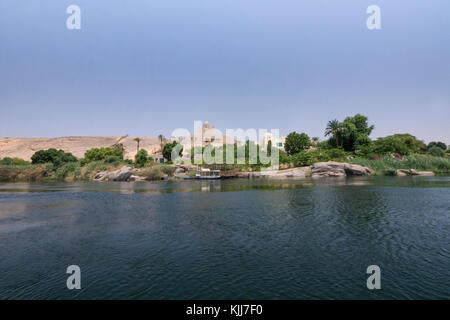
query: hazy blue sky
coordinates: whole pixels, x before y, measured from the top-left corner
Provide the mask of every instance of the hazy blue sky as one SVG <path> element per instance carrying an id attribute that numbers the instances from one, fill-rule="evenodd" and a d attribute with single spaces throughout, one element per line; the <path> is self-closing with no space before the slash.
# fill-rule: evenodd
<path id="1" fill-rule="evenodd" d="M 427 141 L 440 139 L 450 144 L 450 0 L 328 0 L 127 0 L 0 0 L 0 137 L 48 137 L 74 135 L 119 135 L 156 136 L 161 133 L 168 137 L 175 128 L 192 129 L 194 120 L 207 120 L 218 128 L 279 128 L 284 135 L 294 130 L 322 137 L 326 121 L 335 118 L 341 120 L 358 112 L 367 115 L 376 128 L 371 137 L 409 132 Z M 366 9 L 371 3 L 381 6 L 382 30 L 370 31 L 366 28 Z M 66 25 L 66 8 L 72 4 L 81 6 L 81 30 L 67 30 Z"/>

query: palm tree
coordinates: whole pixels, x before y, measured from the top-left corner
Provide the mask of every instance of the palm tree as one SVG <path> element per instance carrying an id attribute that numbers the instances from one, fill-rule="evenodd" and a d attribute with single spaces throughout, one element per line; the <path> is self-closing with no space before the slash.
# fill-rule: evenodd
<path id="1" fill-rule="evenodd" d="M 133 140 L 137 142 L 137 152 L 139 152 L 139 147 L 141 139 L 137 137 Z"/>
<path id="2" fill-rule="evenodd" d="M 341 125 L 337 119 L 335 119 L 328 122 L 325 132 L 325 136 L 327 136 L 331 135 L 335 138 L 336 142 L 336 147 L 339 147 L 339 135 L 341 131 L 342 128 Z"/>
<path id="3" fill-rule="evenodd" d="M 160 139 L 160 143 L 161 151 L 162 153 L 163 147 L 163 143 L 164 137 L 161 133 L 158 137 Z"/>

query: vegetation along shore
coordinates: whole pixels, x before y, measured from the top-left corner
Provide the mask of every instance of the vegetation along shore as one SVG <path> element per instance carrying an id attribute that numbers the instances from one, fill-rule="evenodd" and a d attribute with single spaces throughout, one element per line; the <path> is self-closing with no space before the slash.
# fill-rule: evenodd
<path id="1" fill-rule="evenodd" d="M 342 121 L 332 120 L 327 123 L 325 133 L 327 140 L 321 141 L 316 137 L 310 137 L 305 133 L 291 132 L 286 138 L 284 149 L 279 151 L 280 171 L 272 174 L 262 169 L 268 166 L 263 164 L 258 160 L 256 164 L 250 164 L 249 153 L 251 141 L 238 145 L 234 143 L 235 159 L 241 148 L 245 157 L 243 164 L 219 165 L 221 170 L 236 177 L 309 177 L 314 170 L 324 176 L 340 176 L 342 172 L 357 175 L 385 175 L 396 176 L 413 175 L 450 174 L 450 147 L 442 142 L 431 142 L 427 144 L 410 134 L 396 134 L 372 140 L 370 135 L 375 126 L 369 125 L 367 117 L 357 114 Z M 168 141 L 161 134 L 157 139 L 158 150 L 153 146 L 152 152 L 161 154 L 161 159 L 154 159 L 142 145 L 142 139 L 135 138 L 136 150 L 133 159 L 125 157 L 123 144 L 117 143 L 111 146 L 86 149 L 83 157 L 77 157 L 61 149 L 53 148 L 36 151 L 29 161 L 16 157 L 5 157 L 0 160 L 0 182 L 71 181 L 93 180 L 98 181 L 112 180 L 117 181 L 130 181 L 176 179 L 192 176 L 196 166 L 185 164 L 172 164 L 171 153 L 177 141 Z M 275 147 L 270 142 L 263 148 L 267 154 L 272 153 Z M 224 160 L 226 157 L 226 144 L 217 148 L 222 148 Z M 218 167 L 214 165 L 201 164 L 202 167 Z M 260 145 L 255 145 L 259 152 Z M 324 170 L 330 173 L 323 175 Z"/>

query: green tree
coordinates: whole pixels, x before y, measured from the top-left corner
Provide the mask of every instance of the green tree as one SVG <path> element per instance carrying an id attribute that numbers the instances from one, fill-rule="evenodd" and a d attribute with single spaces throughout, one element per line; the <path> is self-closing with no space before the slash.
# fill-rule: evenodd
<path id="1" fill-rule="evenodd" d="M 427 147 L 428 152 L 431 148 L 436 147 L 438 147 L 445 151 L 446 149 L 447 151 L 447 145 L 445 143 L 441 142 L 430 142 Z"/>
<path id="2" fill-rule="evenodd" d="M 413 136 L 409 134 L 395 134 L 387 137 L 379 138 L 373 142 L 374 148 L 373 152 L 377 154 L 381 154 L 398 153 L 402 155 L 406 155 L 414 153 L 419 153 L 425 151 L 426 147 L 422 141 L 418 140 Z"/>
<path id="3" fill-rule="evenodd" d="M 168 143 L 164 145 L 162 152 L 164 158 L 168 159 L 168 161 L 172 161 L 172 153 L 173 149 L 179 144 L 175 141 L 171 142 L 173 143 Z M 180 157 L 182 154 L 183 149 L 181 148 L 179 152 Z"/>
<path id="4" fill-rule="evenodd" d="M 137 167 L 144 167 L 150 160 L 148 156 L 148 152 L 144 149 L 140 149 L 135 156 L 135 163 Z"/>
<path id="5" fill-rule="evenodd" d="M 336 145 L 334 146 L 338 147 L 340 146 L 339 141 L 340 135 L 343 129 L 341 124 L 337 119 L 333 119 L 335 120 L 328 121 L 325 131 L 325 136 L 330 136 L 330 135 L 334 138 Z"/>
<path id="6" fill-rule="evenodd" d="M 111 147 L 93 148 L 86 151 L 84 157 L 81 162 L 82 162 L 82 165 L 94 161 L 99 161 L 107 159 L 108 157 L 115 156 L 119 158 L 121 160 L 123 160 L 123 148 L 119 145 L 117 146 Z"/>
<path id="7" fill-rule="evenodd" d="M 58 150 L 53 148 L 49 148 L 51 149 L 37 151 L 31 158 L 33 164 L 38 164 L 51 163 L 55 166 L 58 167 L 66 163 L 71 162 L 76 162 L 77 158 L 70 153 L 67 153 L 62 150 Z"/>
<path id="8" fill-rule="evenodd" d="M 285 151 L 286 151 L 288 155 L 293 155 L 298 153 L 309 148 L 311 146 L 311 142 L 309 136 L 305 133 L 300 133 L 302 134 L 297 133 L 294 131 L 289 134 L 286 138 L 285 145 Z"/>
<path id="9" fill-rule="evenodd" d="M 342 145 L 345 151 L 354 151 L 358 147 L 366 145 L 370 142 L 369 136 L 374 129 L 373 125 L 369 126 L 367 117 L 360 114 L 356 114 L 355 116 L 346 118 L 341 125 L 342 129 L 341 133 L 342 139 Z"/>

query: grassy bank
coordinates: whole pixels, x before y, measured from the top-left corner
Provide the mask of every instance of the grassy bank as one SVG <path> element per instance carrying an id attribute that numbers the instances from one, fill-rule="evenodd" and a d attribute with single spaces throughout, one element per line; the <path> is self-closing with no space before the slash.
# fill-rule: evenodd
<path id="1" fill-rule="evenodd" d="M 104 160 L 92 161 L 83 165 L 80 161 L 74 162 L 70 162 L 57 166 L 50 163 L 42 164 L 32 164 L 24 161 L 10 164 L 0 164 L 0 182 L 39 182 L 62 181 L 91 181 L 98 172 L 105 171 L 112 171 L 117 170 L 124 166 L 129 166 L 133 167 L 134 165 L 128 161 L 113 158 L 109 158 Z M 431 171 L 437 174 L 450 174 L 450 157 L 438 157 L 427 155 L 411 155 L 401 158 L 390 156 L 384 156 L 377 159 L 370 159 L 353 155 L 346 155 L 343 160 L 340 154 L 339 157 L 323 157 L 319 159 L 312 157 L 308 158 L 308 163 L 289 163 L 289 167 L 311 165 L 309 162 L 330 161 L 345 162 L 362 165 L 373 169 L 375 175 L 396 175 L 397 169 L 414 169 L 418 171 Z M 169 165 L 153 163 L 149 163 L 143 168 L 136 168 L 136 174 L 142 177 L 146 180 L 159 180 L 174 176 L 175 167 Z M 259 166 L 252 167 L 248 165 L 229 166 L 228 170 L 235 168 L 242 172 L 245 168 L 248 171 L 259 171 Z M 188 172 L 187 177 L 194 172 Z"/>
<path id="2" fill-rule="evenodd" d="M 437 174 L 446 174 L 450 173 L 450 158 L 446 157 L 437 157 L 425 155 L 411 155 L 409 156 L 405 156 L 401 159 L 390 156 L 385 156 L 381 158 L 373 160 L 361 157 L 353 158 L 349 158 L 346 162 L 362 165 L 370 168 L 374 170 L 374 174 L 379 175 L 396 175 L 396 171 L 399 169 L 414 169 L 418 171 L 431 171 Z"/>

